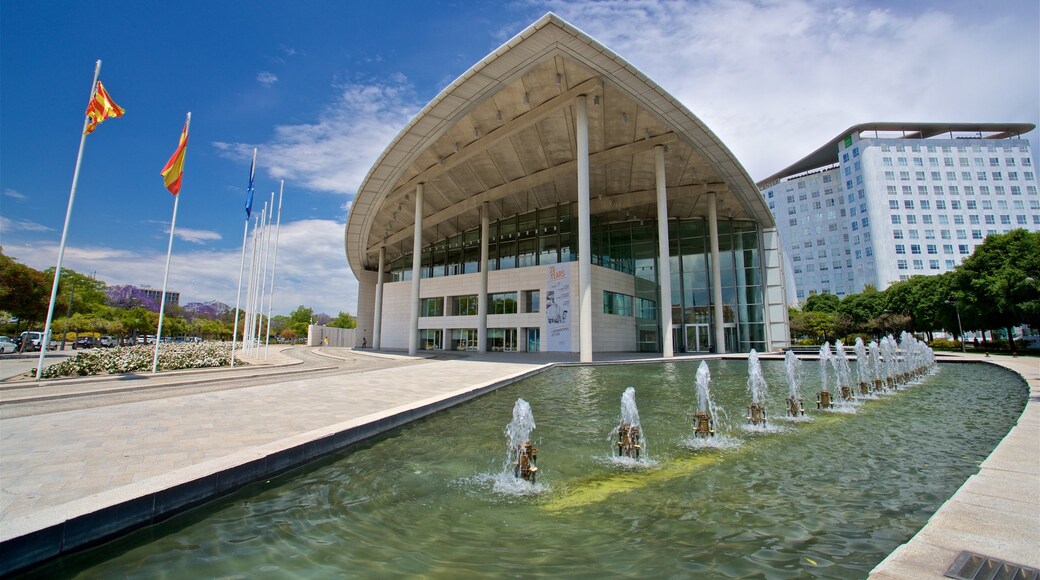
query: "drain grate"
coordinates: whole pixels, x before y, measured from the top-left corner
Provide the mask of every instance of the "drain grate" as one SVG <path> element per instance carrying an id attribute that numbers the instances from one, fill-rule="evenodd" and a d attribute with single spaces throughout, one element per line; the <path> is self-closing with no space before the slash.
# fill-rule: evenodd
<path id="1" fill-rule="evenodd" d="M 1040 569 L 1012 563 L 1000 559 L 988 557 L 967 551 L 962 551 L 947 571 L 945 577 L 961 580 L 1040 580 Z"/>

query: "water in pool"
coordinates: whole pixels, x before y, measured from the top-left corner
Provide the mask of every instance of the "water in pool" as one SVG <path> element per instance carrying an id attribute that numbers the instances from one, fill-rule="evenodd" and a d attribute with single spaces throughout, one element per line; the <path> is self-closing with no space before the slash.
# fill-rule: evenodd
<path id="1" fill-rule="evenodd" d="M 725 446 L 690 446 L 698 406 L 697 361 L 556 368 L 335 455 L 95 549 L 54 561 L 34 572 L 46 576 L 97 577 L 375 577 L 420 576 L 435 578 L 523 576 L 596 577 L 863 577 L 894 548 L 909 539 L 978 466 L 1021 415 L 1028 392 L 1020 377 L 997 367 L 978 364 L 941 365 L 913 386 L 857 405 L 852 413 L 823 412 L 806 404 L 807 420 L 787 420 L 788 395 L 814 397 L 822 385 L 818 362 L 761 361 L 761 374 L 769 388 L 755 387 L 769 418 L 770 431 L 746 429 L 745 413 L 751 403 L 746 361 L 709 361 L 711 397 L 727 419 L 716 422 L 717 436 L 733 443 Z M 533 428 L 526 435 L 538 450 L 536 483 L 513 479 L 505 430 L 519 398 L 529 404 Z M 650 443 L 637 459 L 617 460 L 622 397 L 631 387 L 642 441 Z M 789 380 L 793 371 L 800 394 Z"/>

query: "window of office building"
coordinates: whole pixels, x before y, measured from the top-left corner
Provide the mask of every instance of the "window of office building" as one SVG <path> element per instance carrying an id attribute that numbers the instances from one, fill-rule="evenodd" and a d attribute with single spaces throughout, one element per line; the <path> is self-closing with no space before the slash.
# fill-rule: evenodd
<path id="1" fill-rule="evenodd" d="M 420 317 L 436 317 L 443 316 L 444 312 L 444 297 L 437 297 L 435 298 L 423 298 L 420 302 Z"/>
<path id="2" fill-rule="evenodd" d="M 633 309 L 632 297 L 627 295 L 604 290 L 603 293 L 603 312 L 606 314 L 611 314 L 623 316 L 633 316 Z"/>
<path id="3" fill-rule="evenodd" d="M 462 296 L 455 296 L 451 297 L 451 315 L 456 316 L 478 315 L 478 303 L 476 295 L 464 295 Z"/>
<path id="4" fill-rule="evenodd" d="M 488 295 L 489 314 L 513 314 L 517 313 L 517 292 L 507 292 L 505 293 L 496 293 Z"/>
<path id="5" fill-rule="evenodd" d="M 523 292 L 524 313 L 532 313 L 539 312 L 541 304 L 540 299 L 540 290 L 528 290 Z"/>

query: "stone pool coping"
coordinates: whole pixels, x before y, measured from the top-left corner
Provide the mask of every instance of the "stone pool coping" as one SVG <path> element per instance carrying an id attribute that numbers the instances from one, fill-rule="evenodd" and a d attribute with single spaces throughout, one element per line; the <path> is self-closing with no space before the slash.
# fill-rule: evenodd
<path id="1" fill-rule="evenodd" d="M 263 443 L 234 446 L 201 461 L 170 460 L 158 473 L 123 484 L 104 484 L 67 501 L 54 502 L 11 517 L 11 501 L 7 497 L 0 506 L 0 576 L 71 552 L 97 545 L 140 527 L 150 525 L 239 489 L 425 416 L 560 364 L 574 364 L 574 356 L 547 356 L 543 353 L 509 353 L 479 356 L 467 356 L 340 377 L 327 377 L 297 380 L 287 375 L 268 385 L 249 388 L 251 396 L 266 395 L 280 402 L 279 413 L 306 412 L 297 396 L 343 388 L 342 382 L 349 379 L 351 395 L 336 402 L 342 420 L 326 421 L 311 428 L 296 428 Z M 1040 481 L 1036 440 L 1040 427 L 1039 359 L 1011 359 L 1007 361 L 1032 362 L 1031 397 L 1022 418 L 1031 413 L 1032 423 L 1022 420 L 983 464 L 984 473 L 971 477 L 910 542 L 900 547 L 871 573 L 879 578 L 941 576 L 962 548 L 981 552 L 977 538 L 938 525 L 951 503 L 970 506 L 968 514 L 954 513 L 953 524 L 971 526 L 977 510 L 992 510 L 1005 499 L 1014 502 L 1008 524 L 981 532 L 1006 549 L 984 554 L 1036 566 L 1037 522 Z M 106 419 L 101 408 L 43 415 L 57 424 L 66 419 Z M 200 407 L 216 417 L 228 413 L 248 412 L 242 400 L 221 401 L 222 408 Z M 655 361 L 654 356 L 621 355 L 603 356 L 597 363 Z M 7 454 L 11 428 L 26 425 L 5 419 L 0 425 L 5 444 L 0 449 L 0 458 Z M 366 412 L 347 412 L 360 398 L 377 400 Z M 1022 507 L 1009 495 L 1031 491 L 1033 503 Z M 49 457 L 61 444 L 42 443 L 34 451 Z M 26 469 L 28 478 L 47 484 L 48 476 Z M 1032 425 L 1033 432 L 1011 438 L 1023 425 Z M 1033 470 L 1021 473 L 1014 469 L 1032 459 Z M 104 434 L 94 435 L 98 446 L 108 444 Z M 367 352 L 357 354 L 397 357 L 401 354 Z M 1004 357 L 977 358 L 1000 365 Z M 51 485 L 68 483 L 50 473 Z M 128 403 L 147 411 L 154 408 L 143 403 Z M 957 356 L 953 360 L 974 363 L 974 358 Z M 4 458 L 4 472 L 15 463 Z M 719 358 L 684 355 L 678 358 Z M 1026 376 L 1029 370 L 1012 369 Z M 744 354 L 723 358 L 747 358 Z M 1033 517 L 1031 526 L 1022 519 Z M 1006 448 L 1010 441 L 1021 441 Z"/>

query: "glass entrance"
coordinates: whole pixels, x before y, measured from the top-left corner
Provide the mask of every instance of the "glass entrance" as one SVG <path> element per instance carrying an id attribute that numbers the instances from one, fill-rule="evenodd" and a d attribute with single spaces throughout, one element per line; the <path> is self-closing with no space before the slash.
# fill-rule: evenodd
<path id="1" fill-rule="evenodd" d="M 527 328 L 527 352 L 540 352 L 540 328 Z"/>
<path id="2" fill-rule="evenodd" d="M 703 323 L 697 324 L 689 324 L 685 325 L 685 350 L 688 352 L 707 352 L 711 350 L 709 324 Z"/>

